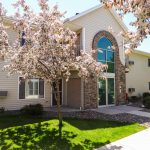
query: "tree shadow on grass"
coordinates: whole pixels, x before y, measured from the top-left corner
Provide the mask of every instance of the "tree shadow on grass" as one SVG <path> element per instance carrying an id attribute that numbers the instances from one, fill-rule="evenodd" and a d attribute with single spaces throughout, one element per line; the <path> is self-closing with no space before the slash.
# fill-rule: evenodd
<path id="1" fill-rule="evenodd" d="M 6 129 L 4 128 L 19 126 L 33 123 L 37 123 L 42 121 L 46 121 L 50 119 L 47 118 L 43 118 L 42 116 L 37 116 L 21 115 L 19 114 L 15 115 L 11 114 L 13 115 L 7 114 L 2 114 L 4 115 L 0 115 L 0 129 Z"/>
<path id="2" fill-rule="evenodd" d="M 75 127 L 81 130 L 92 130 L 96 129 L 109 128 L 122 127 L 124 126 L 134 124 L 132 123 L 124 123 L 113 121 L 100 120 L 96 119 L 73 119 L 69 118 L 71 119 L 65 119 L 66 122 Z"/>
<path id="3" fill-rule="evenodd" d="M 62 137 L 60 141 L 59 139 L 58 126 L 55 125 L 48 122 L 43 122 L 45 123 L 39 123 L 22 126 L 4 129 L 2 130 L 0 130 L 0 148 L 1 150 L 14 149 L 19 149 L 24 150 L 28 149 L 35 150 L 39 149 L 46 150 L 77 150 L 92 149 L 96 147 L 99 147 L 108 143 L 111 143 L 108 141 L 103 143 L 90 141 L 89 139 L 84 139 L 84 141 L 73 142 L 73 139 L 77 137 L 79 135 L 72 132 L 62 130 Z"/>

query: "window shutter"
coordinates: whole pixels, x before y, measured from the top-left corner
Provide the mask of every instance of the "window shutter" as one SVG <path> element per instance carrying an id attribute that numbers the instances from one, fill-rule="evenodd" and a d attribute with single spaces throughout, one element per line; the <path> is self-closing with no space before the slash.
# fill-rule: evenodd
<path id="1" fill-rule="evenodd" d="M 22 37 L 26 35 L 24 34 L 26 33 L 22 32 L 21 39 L 21 45 L 22 47 L 25 43 L 25 39 Z"/>
<path id="2" fill-rule="evenodd" d="M 148 60 L 148 67 L 150 67 L 150 57 Z"/>
<path id="3" fill-rule="evenodd" d="M 19 80 L 19 99 L 25 99 L 25 79 L 22 77 L 20 77 Z"/>
<path id="4" fill-rule="evenodd" d="M 39 96 L 40 98 L 44 98 L 44 80 L 43 79 L 39 79 Z"/>

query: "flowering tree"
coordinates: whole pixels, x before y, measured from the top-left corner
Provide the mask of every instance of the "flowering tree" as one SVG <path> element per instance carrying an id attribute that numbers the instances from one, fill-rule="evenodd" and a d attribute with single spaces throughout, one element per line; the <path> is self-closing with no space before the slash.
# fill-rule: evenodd
<path id="1" fill-rule="evenodd" d="M 148 34 L 149 36 L 150 32 L 150 0 L 101 0 L 99 1 L 103 3 L 109 8 L 110 8 L 114 6 L 117 11 L 119 11 L 119 13 L 122 17 L 123 16 L 128 13 L 132 13 L 136 19 L 135 21 L 130 23 L 132 26 L 136 27 L 137 31 L 135 32 L 130 32 L 122 33 L 126 40 L 125 47 L 127 51 L 126 51 L 127 53 L 130 52 L 131 49 L 135 49 L 139 44 L 139 42 L 142 42 L 145 37 L 146 39 Z"/>
<path id="2" fill-rule="evenodd" d="M 3 16 L 5 16 L 6 12 L 4 8 L 3 9 L 1 2 L 0 4 L 0 58 L 4 57 L 4 52 L 10 48 L 8 40 L 8 36 L 6 30 L 5 32 L 6 27 L 4 27 L 3 20 Z"/>
<path id="3" fill-rule="evenodd" d="M 14 24 L 13 25 L 19 35 L 14 44 L 10 49 L 4 49 L 5 56 L 9 58 L 10 64 L 5 67 L 9 70 L 10 74 L 19 74 L 27 78 L 31 78 L 36 77 L 44 79 L 49 81 L 52 86 L 54 81 L 56 86 L 55 88 L 56 92 L 55 96 L 57 103 L 57 107 L 59 122 L 59 127 L 63 126 L 62 125 L 62 119 L 60 102 L 59 85 L 59 80 L 63 78 L 67 81 L 71 75 L 71 70 L 77 70 L 80 77 L 85 79 L 93 75 L 97 77 L 101 77 L 104 69 L 106 69 L 106 66 L 95 60 L 92 55 L 93 51 L 88 53 L 81 51 L 81 56 L 76 56 L 75 50 L 76 48 L 76 40 L 77 38 L 76 33 L 65 27 L 62 18 L 64 14 L 60 13 L 56 5 L 51 11 L 48 5 L 47 0 L 38 0 L 39 5 L 41 10 L 39 14 L 34 14 L 29 7 L 25 2 L 25 0 L 18 0 L 14 5 L 18 11 L 16 12 Z M 24 10 L 22 15 L 19 13 L 19 9 Z"/>

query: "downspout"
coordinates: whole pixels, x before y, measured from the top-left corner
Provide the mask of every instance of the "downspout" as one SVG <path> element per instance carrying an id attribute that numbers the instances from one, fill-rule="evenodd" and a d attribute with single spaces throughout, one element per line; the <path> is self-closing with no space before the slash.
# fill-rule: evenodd
<path id="1" fill-rule="evenodd" d="M 84 93 L 85 95 L 84 90 L 84 86 L 85 82 L 84 84 L 84 79 L 81 78 L 81 109 L 84 109 Z M 82 37 L 81 35 L 82 39 L 81 41 L 83 42 L 81 44 L 83 45 L 79 47 L 82 48 L 83 51 L 85 51 L 85 29 L 83 26 L 82 31 Z"/>
<path id="2" fill-rule="evenodd" d="M 85 50 L 85 28 L 82 28 L 82 46 L 84 52 Z"/>

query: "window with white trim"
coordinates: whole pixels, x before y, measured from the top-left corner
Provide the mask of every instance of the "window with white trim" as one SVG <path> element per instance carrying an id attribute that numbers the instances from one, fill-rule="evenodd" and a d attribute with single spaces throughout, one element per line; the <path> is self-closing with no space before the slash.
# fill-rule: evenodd
<path id="1" fill-rule="evenodd" d="M 44 80 L 42 79 L 36 79 L 38 78 L 31 79 L 27 79 L 25 80 L 24 78 L 20 77 L 19 80 L 19 99 L 33 99 L 44 98 Z"/>
<path id="2" fill-rule="evenodd" d="M 25 95 L 26 99 L 30 98 L 29 99 L 31 98 L 34 99 L 39 98 L 39 79 L 28 79 L 27 81 L 26 79 L 25 86 Z"/>

